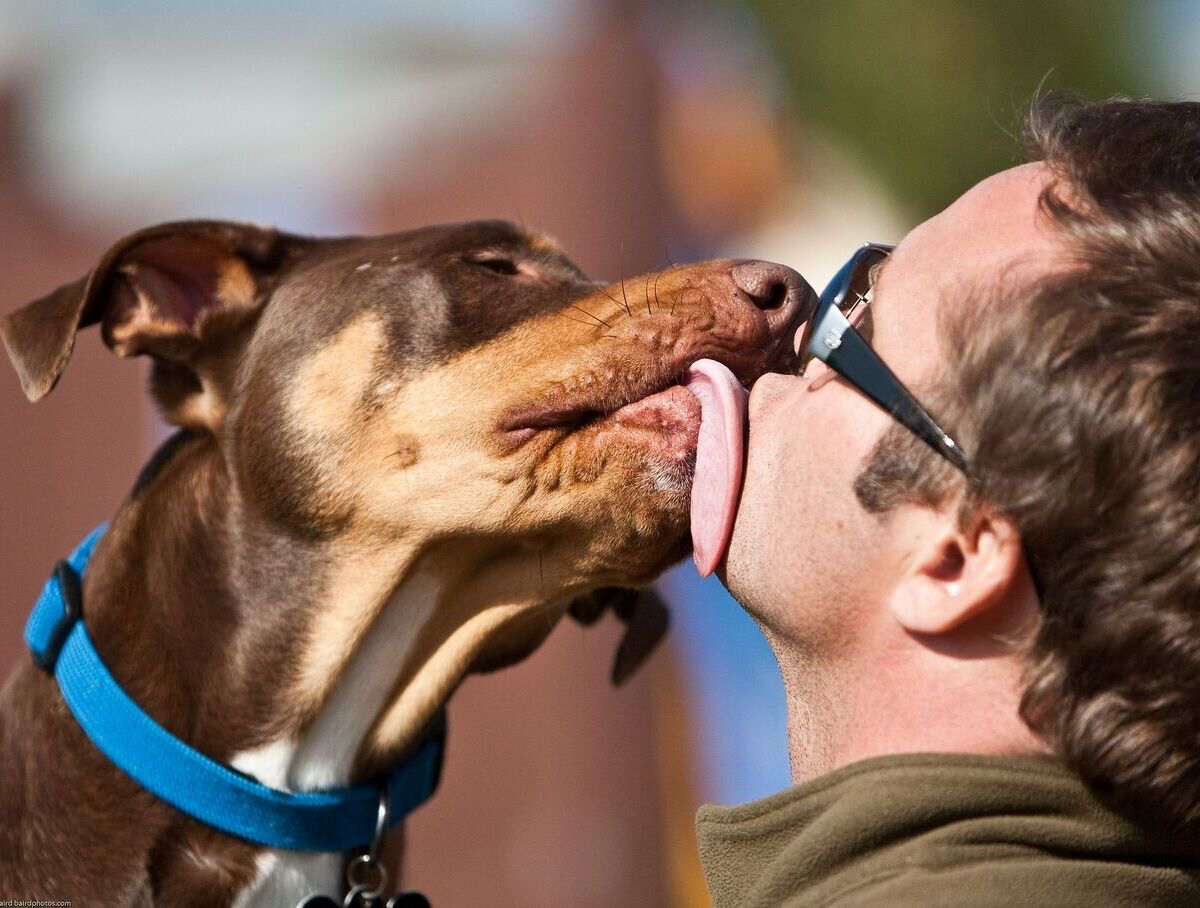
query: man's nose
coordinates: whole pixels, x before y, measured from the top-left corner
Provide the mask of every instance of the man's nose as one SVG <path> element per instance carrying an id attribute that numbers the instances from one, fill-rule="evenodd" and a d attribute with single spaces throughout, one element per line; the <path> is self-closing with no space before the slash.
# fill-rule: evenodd
<path id="1" fill-rule="evenodd" d="M 787 266 L 772 262 L 753 260 L 739 263 L 731 268 L 730 273 L 735 285 L 748 296 L 753 304 L 765 313 L 772 334 L 777 336 L 786 330 L 792 330 L 810 315 L 817 301 L 816 293 L 798 272 Z"/>

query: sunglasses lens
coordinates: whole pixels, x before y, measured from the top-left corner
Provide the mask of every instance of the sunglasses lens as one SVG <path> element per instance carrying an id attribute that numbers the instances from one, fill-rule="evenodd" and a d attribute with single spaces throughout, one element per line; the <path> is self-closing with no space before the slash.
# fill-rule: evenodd
<path id="1" fill-rule="evenodd" d="M 877 265 L 890 253 L 891 247 L 869 245 L 861 248 L 849 259 L 835 275 L 820 296 L 817 309 L 804 327 L 802 336 L 797 346 L 798 358 L 798 374 L 803 374 L 815 356 L 808 350 L 812 329 L 828 306 L 836 306 L 848 318 L 857 306 L 868 300 Z"/>
<path id="2" fill-rule="evenodd" d="M 844 296 L 837 305 L 844 314 L 848 315 L 858 306 L 869 299 L 877 264 L 882 260 L 882 256 L 864 256 L 852 273 Z"/>

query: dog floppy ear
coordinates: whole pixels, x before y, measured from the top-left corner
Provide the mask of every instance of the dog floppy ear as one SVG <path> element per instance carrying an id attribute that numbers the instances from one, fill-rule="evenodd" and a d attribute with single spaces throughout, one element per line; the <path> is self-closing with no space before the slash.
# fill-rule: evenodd
<path id="1" fill-rule="evenodd" d="M 147 354 L 178 369 L 196 371 L 207 343 L 256 312 L 265 300 L 276 272 L 300 239 L 268 228 L 227 222 L 195 221 L 158 225 L 130 235 L 109 249 L 88 275 L 0 319 L 0 333 L 27 397 L 36 402 L 54 387 L 70 359 L 78 329 L 101 322 L 104 342 L 120 356 Z"/>
<path id="2" fill-rule="evenodd" d="M 582 625 L 591 626 L 610 608 L 626 626 L 612 666 L 611 679 L 614 686 L 622 686 L 650 655 L 666 634 L 669 626 L 669 610 L 653 589 L 636 590 L 614 587 L 598 589 L 573 601 L 568 608 L 569 614 Z"/>
<path id="3" fill-rule="evenodd" d="M 16 370 L 23 390 L 30 401 L 37 401 L 53 388 L 73 350 L 76 327 L 95 322 L 94 318 L 86 321 L 83 315 L 89 278 L 83 278 L 61 287 L 50 294 L 0 319 L 0 335 Z"/>

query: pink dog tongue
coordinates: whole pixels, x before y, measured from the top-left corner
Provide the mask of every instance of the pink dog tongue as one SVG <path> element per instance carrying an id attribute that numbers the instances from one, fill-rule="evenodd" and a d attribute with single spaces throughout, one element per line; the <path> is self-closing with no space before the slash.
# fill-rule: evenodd
<path id="1" fill-rule="evenodd" d="M 740 491 L 743 466 L 743 446 L 747 393 L 727 367 L 715 361 L 703 359 L 693 363 L 684 385 L 699 399 L 702 410 L 691 502 L 691 528 L 695 563 L 700 574 L 705 577 L 713 572 L 723 556 L 730 537 Z"/>

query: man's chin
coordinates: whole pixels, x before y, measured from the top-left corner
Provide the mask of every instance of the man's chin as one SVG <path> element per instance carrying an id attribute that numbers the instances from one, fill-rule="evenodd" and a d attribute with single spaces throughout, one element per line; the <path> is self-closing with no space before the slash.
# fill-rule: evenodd
<path id="1" fill-rule="evenodd" d="M 764 616 L 757 606 L 762 600 L 763 592 L 761 576 L 755 583 L 755 569 L 750 561 L 739 558 L 731 542 L 730 548 L 714 572 L 734 600 L 761 628 L 765 628 Z"/>
<path id="2" fill-rule="evenodd" d="M 738 595 L 737 589 L 745 578 L 745 572 L 738 569 L 745 567 L 738 555 L 741 549 L 737 545 L 737 531 L 735 527 L 734 533 L 729 542 L 724 554 L 718 563 L 713 573 L 736 599 Z"/>
<path id="3" fill-rule="evenodd" d="M 721 561 L 714 572 L 714 574 L 728 590 L 727 565 L 727 558 Z"/>
<path id="4" fill-rule="evenodd" d="M 744 499 L 735 520 L 728 545 L 714 572 L 726 589 L 751 616 L 758 620 L 753 604 L 761 601 L 766 587 L 769 583 L 765 573 L 770 569 L 763 561 L 768 555 L 763 549 L 760 535 L 754 531 L 753 516 Z"/>

